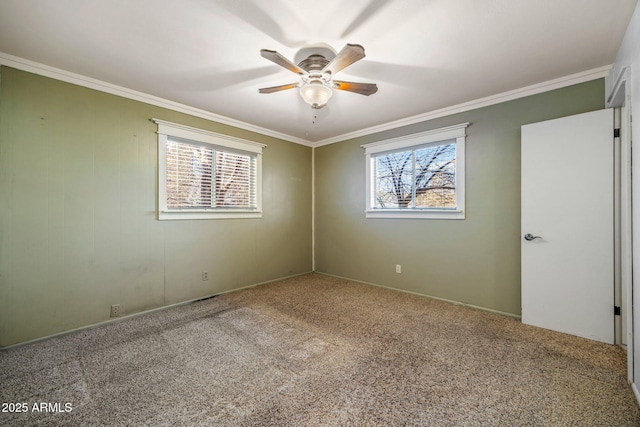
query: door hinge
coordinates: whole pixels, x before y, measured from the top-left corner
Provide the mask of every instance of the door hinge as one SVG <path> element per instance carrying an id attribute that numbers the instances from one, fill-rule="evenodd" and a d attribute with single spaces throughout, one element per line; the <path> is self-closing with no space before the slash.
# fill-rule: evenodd
<path id="1" fill-rule="evenodd" d="M 619 306 L 614 306 L 614 315 L 619 316 L 621 315 L 621 307 Z"/>
<path id="2" fill-rule="evenodd" d="M 614 138 L 619 138 L 620 136 L 620 128 L 616 128 L 615 130 L 614 128 Z"/>

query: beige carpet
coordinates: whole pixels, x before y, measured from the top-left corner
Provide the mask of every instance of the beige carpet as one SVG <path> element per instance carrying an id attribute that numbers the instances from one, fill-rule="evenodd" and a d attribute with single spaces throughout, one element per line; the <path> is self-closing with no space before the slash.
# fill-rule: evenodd
<path id="1" fill-rule="evenodd" d="M 640 426 L 640 412 L 626 378 L 626 353 L 620 348 L 522 325 L 518 320 L 415 296 L 316 274 L 310 274 L 119 322 L 107 326 L 6 350 L 0 352 L 0 398 L 4 403 L 27 403 L 27 413 L 0 413 L 0 425 L 187 425 L 380 426 Z"/>

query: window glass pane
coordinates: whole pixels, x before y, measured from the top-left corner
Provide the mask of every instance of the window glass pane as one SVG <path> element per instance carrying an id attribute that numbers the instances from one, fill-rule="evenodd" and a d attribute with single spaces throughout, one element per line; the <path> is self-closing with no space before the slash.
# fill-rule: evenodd
<path id="1" fill-rule="evenodd" d="M 255 191 L 251 191 L 253 181 L 252 176 L 255 169 L 254 162 L 252 156 L 221 151 L 217 151 L 216 156 L 215 203 L 216 207 L 231 208 L 244 208 L 255 207 Z"/>
<path id="2" fill-rule="evenodd" d="M 172 140 L 168 140 L 166 150 L 166 184 L 167 208 L 200 208 L 212 206 L 212 161 L 213 151 L 206 147 Z"/>
<path id="3" fill-rule="evenodd" d="M 414 206 L 424 208 L 456 208 L 456 176 L 455 171 L 456 167 L 455 163 L 456 159 L 456 143 L 451 144 L 435 146 L 419 149 L 415 151 L 416 161 L 416 177 L 415 182 L 416 202 Z"/>
<path id="4" fill-rule="evenodd" d="M 391 208 L 406 207 L 410 205 L 412 200 L 413 158 L 413 151 L 405 151 L 403 152 L 391 153 L 375 157 L 375 207 L 380 208 Z"/>
<path id="5" fill-rule="evenodd" d="M 456 144 L 452 143 L 407 151 L 397 152 L 379 155 L 374 157 L 375 161 L 375 208 L 456 208 Z"/>

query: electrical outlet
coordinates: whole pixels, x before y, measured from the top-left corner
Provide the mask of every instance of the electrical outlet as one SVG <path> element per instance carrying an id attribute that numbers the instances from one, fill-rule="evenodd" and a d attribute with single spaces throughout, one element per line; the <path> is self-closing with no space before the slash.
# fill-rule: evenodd
<path id="1" fill-rule="evenodd" d="M 209 279 L 209 275 L 208 271 L 203 271 L 202 274 L 202 281 L 207 281 Z"/>
<path id="2" fill-rule="evenodd" d="M 111 305 L 110 312 L 110 317 L 117 317 L 121 316 L 121 305 L 119 304 L 114 304 L 116 305 Z"/>
<path id="3" fill-rule="evenodd" d="M 396 264 L 396 273 L 400 274 L 401 272 L 401 266 L 400 264 Z"/>

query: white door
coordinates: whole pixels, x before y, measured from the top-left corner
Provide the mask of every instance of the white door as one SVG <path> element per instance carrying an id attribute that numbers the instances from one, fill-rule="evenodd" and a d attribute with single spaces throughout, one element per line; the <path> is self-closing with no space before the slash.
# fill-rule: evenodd
<path id="1" fill-rule="evenodd" d="M 614 344 L 613 229 L 613 110 L 608 109 L 522 126 L 521 227 L 522 296 L 522 323 Z"/>

